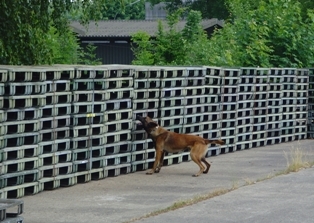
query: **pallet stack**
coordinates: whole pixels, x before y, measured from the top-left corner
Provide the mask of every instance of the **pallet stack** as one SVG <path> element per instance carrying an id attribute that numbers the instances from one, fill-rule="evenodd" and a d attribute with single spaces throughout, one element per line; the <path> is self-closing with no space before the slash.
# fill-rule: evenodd
<path id="1" fill-rule="evenodd" d="M 206 101 L 205 88 L 205 70 L 200 67 L 170 67 L 168 68 L 162 68 L 161 73 L 160 105 L 158 109 L 159 121 L 160 125 L 168 129 L 168 130 L 186 134 L 193 134 L 203 136 L 204 132 L 204 129 L 208 130 L 208 126 L 206 121 L 204 121 L 205 105 Z M 170 154 L 166 154 L 164 160 L 164 165 L 168 165 L 175 164 L 190 160 L 189 152 L 182 152 L 184 153 Z"/>
<path id="2" fill-rule="evenodd" d="M 136 171 L 151 169 L 155 155 L 154 145 L 136 119 L 137 115 L 150 116 L 162 126 L 168 129 L 179 133 L 196 134 L 208 139 L 221 138 L 227 143 L 223 146 L 209 145 L 206 157 L 246 149 L 306 138 L 308 130 L 308 137 L 314 137 L 313 93 L 314 79 L 313 70 L 306 69 L 193 67 L 140 66 L 118 65 L 83 66 L 58 65 L 41 67 L 0 66 L 0 198 L 17 198 L 42 191 Z M 185 151 L 175 154 L 166 154 L 163 165 L 169 165 L 190 160 L 189 151 Z"/>
<path id="3" fill-rule="evenodd" d="M 135 121 L 138 114 L 143 117 L 147 116 L 152 117 L 154 121 L 158 122 L 158 112 L 160 97 L 161 72 L 160 68 L 155 67 L 143 66 L 135 66 L 134 69 L 134 92 L 132 104 L 133 115 L 132 148 L 132 159 L 131 157 L 132 172 L 144 170 L 148 169 L 152 167 L 154 161 L 155 151 L 153 142 L 148 138 L 146 133 L 144 129 L 140 126 L 138 121 Z"/>
<path id="4" fill-rule="evenodd" d="M 283 77 L 281 73 L 281 70 L 277 69 L 270 69 L 268 73 L 268 77 L 263 79 L 265 84 L 268 84 L 267 96 L 268 104 L 267 110 L 266 127 L 266 145 L 274 144 L 282 142 L 289 141 L 289 139 L 285 139 L 282 135 L 283 110 L 283 102 L 282 98 L 284 94 L 283 91 Z"/>
<path id="5" fill-rule="evenodd" d="M 38 155 L 39 168 L 38 166 L 39 174 L 39 179 L 38 179 L 41 190 L 53 189 L 67 184 L 71 185 L 75 183 L 72 179 L 72 152 L 70 146 L 70 140 L 71 106 L 72 100 L 71 83 L 75 77 L 75 71 L 73 67 L 70 67 L 61 69 L 57 67 L 52 67 L 49 69 L 45 67 L 46 78 L 43 80 L 47 88 L 45 95 L 46 101 L 45 106 L 42 107 L 42 115 L 39 120 L 40 126 L 39 134 L 41 139 L 38 145 L 40 152 Z"/>
<path id="6" fill-rule="evenodd" d="M 306 139 L 307 137 L 307 127 L 309 112 L 308 107 L 309 109 L 309 98 L 308 93 L 309 95 L 309 70 L 307 69 L 298 69 L 296 73 L 297 73 L 296 88 L 296 95 L 297 101 L 296 110 L 295 131 L 295 140 L 299 140 Z"/>
<path id="7" fill-rule="evenodd" d="M 92 179 L 99 179 L 109 176 L 116 176 L 123 172 L 130 173 L 131 143 L 132 116 L 131 103 L 131 99 L 133 95 L 133 83 L 132 70 L 129 68 L 124 68 L 115 66 L 99 67 L 84 67 L 76 67 L 77 76 L 73 84 L 73 94 L 72 127 L 71 147 L 73 155 L 73 171 L 75 176 L 79 182 L 86 182 Z"/>
<path id="8" fill-rule="evenodd" d="M 41 152 L 39 146 L 42 137 L 40 133 L 41 127 L 40 119 L 43 117 L 43 108 L 46 104 L 46 99 L 47 87 L 44 81 L 46 76 L 44 71 L 39 68 L 28 69 L 23 67 L 9 67 L 5 72 L 1 72 L 1 79 L 2 83 L 1 98 L 2 121 L 0 127 L 0 139 L 1 159 L 0 178 L 1 198 L 12 197 L 10 198 L 21 197 L 25 195 L 38 193 L 41 189 L 38 181 L 40 177 L 38 168 L 41 165 L 38 157 Z"/>
<path id="9" fill-rule="evenodd" d="M 104 170 L 104 177 L 113 176 L 117 176 L 121 174 L 131 173 L 131 153 L 132 149 L 131 136 L 133 126 L 132 105 L 132 100 L 134 92 L 133 85 L 134 87 L 133 70 L 131 67 L 107 66 L 108 71 L 108 75 L 105 81 L 106 85 L 102 89 L 107 95 L 105 102 L 106 106 L 104 123 L 105 131 Z"/>
<path id="10" fill-rule="evenodd" d="M 205 67 L 205 94 L 206 98 L 204 106 L 205 106 L 204 122 L 208 123 L 208 127 L 204 128 L 203 133 L 203 137 L 210 139 L 216 138 L 220 138 L 221 134 L 222 111 L 221 99 L 222 77 L 222 73 L 219 67 Z M 226 151 L 226 146 L 225 145 L 220 148 L 219 146 L 215 145 L 211 145 L 208 150 L 207 156 L 218 155 L 222 152 Z M 226 140 L 226 136 L 222 139 Z"/>
<path id="11" fill-rule="evenodd" d="M 265 118 L 266 110 L 266 105 L 267 91 L 265 91 L 267 88 L 265 84 L 267 84 L 267 70 L 260 68 L 242 68 L 240 74 L 240 78 L 238 86 L 237 111 L 237 122 L 236 133 L 237 137 L 236 144 L 236 149 L 239 150 L 245 149 L 249 149 L 253 147 L 261 146 L 265 145 L 265 141 L 266 129 L 261 123 Z"/>
<path id="12" fill-rule="evenodd" d="M 283 80 L 282 84 L 283 86 L 283 93 L 282 102 L 283 112 L 281 137 L 283 142 L 297 140 L 306 138 L 306 129 L 307 117 L 308 113 L 307 108 L 308 99 L 307 101 L 308 89 L 308 76 L 307 71 L 294 69 L 281 69 L 281 73 Z"/>
<path id="13" fill-rule="evenodd" d="M 4 83 L 4 92 L 2 110 L 2 118 L 5 122 L 1 126 L 4 135 L 1 139 L 1 144 L 3 159 L 0 180 L 4 188 L 1 191 L 1 198 L 14 198 L 21 197 L 28 194 L 35 194 L 45 189 L 46 184 L 60 184 L 59 175 L 65 175 L 71 172 L 72 168 L 71 158 L 70 143 L 70 129 L 69 131 L 71 108 L 71 102 L 72 94 L 70 90 L 70 80 L 74 78 L 74 68 L 60 69 L 56 67 L 13 67 L 7 67 L 7 77 L 2 79 Z"/>
<path id="14" fill-rule="evenodd" d="M 279 71 L 279 75 L 282 75 L 282 79 L 283 79 L 282 83 L 283 87 L 282 91 L 283 91 L 282 101 L 283 109 L 283 118 L 282 127 L 281 125 L 282 130 L 281 134 L 283 140 L 284 138 L 284 142 L 291 141 L 295 139 L 295 134 L 294 136 L 295 130 L 296 108 L 297 107 L 296 96 L 296 70 L 292 69 L 286 69 L 284 70 L 280 69 Z"/>
<path id="15" fill-rule="evenodd" d="M 18 199 L 9 199 L 11 200 L 4 199 L 0 199 L 0 222 L 5 223 L 22 223 L 24 222 L 24 218 L 20 215 L 23 213 L 24 206 L 24 202 L 22 200 Z M 14 211 L 12 210 L 13 208 L 14 210 Z"/>
<path id="16" fill-rule="evenodd" d="M 314 69 L 310 69 L 309 72 L 308 92 L 308 126 L 307 137 L 313 139 L 314 139 Z"/>
<path id="17" fill-rule="evenodd" d="M 204 128 L 208 128 L 204 120 L 206 110 L 205 105 L 207 101 L 207 97 L 205 94 L 205 69 L 201 67 L 193 67 L 188 68 L 184 67 L 136 67 L 134 79 L 134 91 L 133 108 L 134 118 L 138 115 L 145 116 L 147 115 L 151 117 L 161 125 L 169 130 L 184 133 L 192 133 L 200 135 L 204 133 Z M 155 152 L 152 143 L 148 140 L 145 131 L 139 126 L 135 125 L 134 131 L 132 135 L 133 144 L 138 148 L 148 148 L 146 149 L 139 149 L 133 152 L 134 155 L 132 161 L 134 170 L 147 169 L 151 167 L 154 160 Z M 179 163 L 183 161 L 190 160 L 189 153 L 185 152 L 177 154 L 166 154 L 164 161 L 164 165 L 170 165 L 175 163 Z"/>
<path id="18" fill-rule="evenodd" d="M 237 142 L 239 142 L 242 136 L 240 132 L 238 136 L 236 132 L 237 130 L 237 120 L 238 96 L 241 95 L 238 90 L 238 86 L 240 79 L 240 69 L 226 69 L 222 68 L 220 71 L 221 77 L 221 95 L 220 93 L 221 101 L 221 111 L 222 115 L 221 120 L 221 137 L 226 143 L 221 149 L 221 153 L 226 153 L 236 151 L 237 147 Z M 239 122 L 239 126 L 243 125 Z"/>

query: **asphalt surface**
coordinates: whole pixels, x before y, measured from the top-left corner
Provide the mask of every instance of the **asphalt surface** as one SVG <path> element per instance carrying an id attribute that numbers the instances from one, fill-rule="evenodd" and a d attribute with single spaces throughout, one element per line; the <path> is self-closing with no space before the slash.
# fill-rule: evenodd
<path id="1" fill-rule="evenodd" d="M 215 222 L 224 223 L 237 222 L 246 223 L 259 222 L 263 223 L 268 222 L 295 222 L 310 223 L 314 221 L 314 168 L 310 168 L 297 173 L 280 176 L 273 179 L 257 183 L 253 185 L 242 187 L 229 193 L 202 202 L 160 215 L 148 218 L 138 222 L 145 223 L 165 222 L 182 223 L 203 222 L 201 223 Z"/>
<path id="2" fill-rule="evenodd" d="M 209 172 L 196 178 L 191 175 L 199 170 L 195 162 L 184 162 L 179 164 L 163 167 L 159 174 L 147 175 L 143 171 L 100 180 L 65 188 L 61 188 L 51 191 L 45 191 L 33 196 L 23 197 L 24 203 L 24 211 L 23 216 L 26 223 L 36 223 L 49 222 L 53 223 L 114 222 L 126 222 L 167 207 L 178 201 L 186 200 L 199 195 L 205 195 L 218 190 L 227 189 L 237 185 L 238 189 L 196 204 L 155 216 L 135 221 L 136 222 L 170 222 L 174 223 L 195 222 L 201 223 L 206 222 L 313 222 L 314 216 L 314 167 L 285 175 L 280 175 L 270 179 L 263 180 L 287 168 L 287 158 L 293 150 L 299 148 L 305 156 L 308 161 L 314 161 L 314 140 L 303 140 L 298 142 L 285 143 L 235 152 L 207 158 L 211 162 L 212 166 Z M 259 182 L 244 186 L 255 181 Z"/>

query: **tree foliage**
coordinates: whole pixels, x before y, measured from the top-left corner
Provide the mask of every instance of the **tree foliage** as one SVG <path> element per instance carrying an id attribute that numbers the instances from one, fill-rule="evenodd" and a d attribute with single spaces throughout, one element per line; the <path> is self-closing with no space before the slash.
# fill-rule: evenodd
<path id="1" fill-rule="evenodd" d="M 171 28 L 175 27 L 175 23 L 170 23 L 170 29 L 167 33 L 163 28 L 158 32 L 156 40 L 152 44 L 151 51 L 153 56 L 154 64 L 164 64 L 187 65 L 192 64 L 196 65 L 235 66 L 288 67 L 308 67 L 314 65 L 314 14 L 312 10 L 307 10 L 306 16 L 304 13 L 304 5 L 297 1 L 285 0 L 262 0 L 258 1 L 253 4 L 249 1 L 235 0 L 228 0 L 228 7 L 231 16 L 222 29 L 216 31 L 210 39 L 206 39 L 204 35 L 201 31 L 190 31 L 193 27 L 200 30 L 200 15 L 193 11 L 189 12 L 187 25 L 183 31 L 177 31 Z"/>
<path id="2" fill-rule="evenodd" d="M 95 53 L 97 49 L 97 47 L 92 44 L 87 44 L 84 48 L 80 48 L 79 52 L 79 56 L 77 60 L 77 61 L 79 64 L 94 65 L 100 65 L 101 63 L 101 61 L 99 57 L 98 59 Z"/>
<path id="3" fill-rule="evenodd" d="M 61 34 L 54 26 L 50 26 L 50 29 L 47 34 L 47 38 L 45 40 L 45 45 L 46 49 L 49 49 L 49 55 L 50 61 L 46 61 L 50 64 L 73 64 L 78 63 L 79 60 L 82 54 L 82 50 L 79 45 L 76 37 L 74 33 L 71 32 L 71 30 L 67 29 Z"/>
<path id="4" fill-rule="evenodd" d="M 222 19 L 227 18 L 228 14 L 228 11 L 225 2 L 225 0 L 166 0 L 168 1 L 162 0 L 148 0 L 148 3 L 149 2 L 153 5 L 157 4 L 161 2 L 166 2 L 167 7 L 166 7 L 170 14 L 174 12 L 180 8 L 188 8 L 192 10 L 201 12 L 202 16 L 202 18 L 209 18 L 207 19 L 216 18 Z"/>
<path id="5" fill-rule="evenodd" d="M 107 6 L 107 10 L 104 10 L 102 14 L 104 20 L 141 20 L 145 19 L 145 0 L 138 0 L 140 1 L 132 0 L 134 1 L 127 0 L 123 0 L 122 3 L 118 1 L 113 1 L 108 3 Z"/>
<path id="6" fill-rule="evenodd" d="M 313 64 L 314 53 L 313 44 L 313 35 L 314 33 L 312 15 L 311 11 L 304 22 L 301 14 L 302 8 L 299 2 L 293 2 L 289 0 L 270 0 L 260 1 L 257 6 L 253 9 L 240 0 L 229 0 L 230 8 L 234 18 L 231 22 L 227 22 L 222 30 L 217 31 L 209 42 L 208 52 L 214 56 L 209 58 L 210 63 L 216 65 L 241 66 L 256 66 L 297 67 L 309 66 Z"/>
<path id="7" fill-rule="evenodd" d="M 106 6 L 104 10 L 101 11 L 101 13 L 98 18 L 102 20 L 141 20 L 145 19 L 145 0 L 122 0 L 116 1 L 112 0 L 107 2 L 106 1 Z M 85 11 L 80 7 L 76 7 L 71 10 L 71 12 L 67 14 L 67 18 L 71 20 L 78 20 L 84 17 L 84 15 Z"/>
<path id="8" fill-rule="evenodd" d="M 140 31 L 132 36 L 132 40 L 136 45 L 133 49 L 136 58 L 133 62 L 133 64 L 141 64 L 150 65 L 154 64 L 159 65 L 196 65 L 201 63 L 204 52 L 199 48 L 203 42 L 206 42 L 206 36 L 200 25 L 201 17 L 200 12 L 194 11 L 193 10 L 188 13 L 186 25 L 182 31 L 178 29 L 177 25 L 183 13 L 185 13 L 185 9 L 181 8 L 174 13 L 169 15 L 167 18 L 167 27 L 165 28 L 163 23 L 160 20 L 158 26 L 158 31 L 155 39 L 150 39 L 148 34 Z"/>
<path id="9" fill-rule="evenodd" d="M 146 0 L 153 5 L 157 4 L 161 2 L 166 2 L 167 9 L 171 13 L 175 11 L 180 8 L 189 8 L 192 10 L 200 11 L 202 15 L 202 18 L 206 18 L 210 19 L 213 18 L 224 19 L 228 19 L 233 12 L 229 10 L 229 0 L 166 0 L 168 1 L 162 0 Z M 298 0 L 301 4 L 301 14 L 303 18 L 307 18 L 307 9 L 314 9 L 314 0 Z M 240 2 L 240 5 L 245 4 L 249 5 L 251 9 L 256 9 L 260 2 L 265 0 L 246 0 Z M 294 1 L 292 0 L 292 2 L 296 2 Z"/>
<path id="10" fill-rule="evenodd" d="M 83 12 L 80 18 L 81 23 L 86 23 L 91 19 L 96 20 L 101 17 L 101 12 L 105 10 L 106 4 L 109 0 L 96 0 L 92 1 L 88 0 L 33 0 L 29 1 L 21 0 L 2 0 L 0 3 L 0 64 L 47 64 L 52 63 L 55 58 L 60 56 L 56 56 L 58 46 L 49 44 L 56 42 L 51 38 L 59 39 L 63 43 L 66 50 L 73 49 L 73 38 L 68 28 L 68 23 L 65 16 L 73 9 L 81 8 Z M 71 46 L 65 46 L 69 44 Z"/>
<path id="11" fill-rule="evenodd" d="M 152 50 L 152 43 L 151 43 L 149 34 L 143 31 L 139 31 L 132 36 L 132 40 L 136 45 L 137 46 L 133 46 L 132 49 L 134 53 L 136 59 L 133 62 L 132 60 L 132 64 L 137 65 L 151 65 L 155 64 L 154 56 Z"/>

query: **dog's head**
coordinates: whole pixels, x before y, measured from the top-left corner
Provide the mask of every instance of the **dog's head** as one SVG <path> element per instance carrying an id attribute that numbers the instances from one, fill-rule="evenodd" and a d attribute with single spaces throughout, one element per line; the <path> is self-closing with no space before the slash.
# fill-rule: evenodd
<path id="1" fill-rule="evenodd" d="M 148 116 L 144 117 L 143 117 L 139 115 L 137 115 L 136 118 L 136 120 L 139 120 L 141 122 L 142 126 L 146 132 L 150 135 L 151 135 L 152 131 L 159 125 L 154 121 L 153 120 L 153 119 Z"/>

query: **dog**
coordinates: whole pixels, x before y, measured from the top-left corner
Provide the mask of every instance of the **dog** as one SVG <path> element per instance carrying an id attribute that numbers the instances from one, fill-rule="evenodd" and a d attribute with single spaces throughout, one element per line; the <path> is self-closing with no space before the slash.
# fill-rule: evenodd
<path id="1" fill-rule="evenodd" d="M 189 149 L 191 158 L 200 168 L 199 172 L 198 172 L 192 176 L 196 177 L 203 173 L 207 174 L 211 165 L 211 164 L 206 161 L 205 157 L 207 149 L 209 144 L 217 144 L 224 145 L 224 141 L 219 139 L 213 140 L 205 139 L 199 136 L 187 134 L 181 134 L 174 132 L 169 131 L 159 125 L 149 117 L 144 117 L 137 115 L 136 119 L 140 121 L 144 129 L 148 135 L 153 141 L 155 145 L 156 156 L 154 161 L 153 168 L 146 173 L 147 174 L 159 173 L 163 163 L 165 152 L 174 153 L 184 150 Z M 206 168 L 203 166 L 202 161 L 206 166 Z"/>

